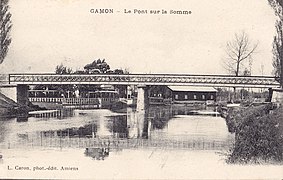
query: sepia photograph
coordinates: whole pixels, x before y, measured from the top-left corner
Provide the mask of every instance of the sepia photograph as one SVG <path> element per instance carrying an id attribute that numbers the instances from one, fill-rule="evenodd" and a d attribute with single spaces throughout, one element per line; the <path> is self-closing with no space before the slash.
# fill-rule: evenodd
<path id="1" fill-rule="evenodd" d="M 202 0 L 15 0 L 0 0 L 0 179 L 177 179 L 283 179 L 283 0 Z"/>

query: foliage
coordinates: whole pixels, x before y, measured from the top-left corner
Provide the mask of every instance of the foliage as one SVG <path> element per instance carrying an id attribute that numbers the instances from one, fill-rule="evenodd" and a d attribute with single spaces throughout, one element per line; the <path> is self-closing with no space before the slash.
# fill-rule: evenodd
<path id="1" fill-rule="evenodd" d="M 8 52 L 10 43 L 11 43 L 10 32 L 12 27 L 11 18 L 11 14 L 9 11 L 9 6 L 8 4 L 9 0 L 1 0 L 0 3 L 0 64 L 3 62 Z"/>
<path id="2" fill-rule="evenodd" d="M 105 60 L 104 58 L 103 60 L 97 59 L 99 60 L 95 60 L 91 63 L 84 66 L 84 70 L 81 70 L 73 71 L 72 68 L 65 66 L 62 64 L 56 66 L 55 71 L 56 74 L 95 74 L 99 73 L 112 74 L 124 74 L 129 73 L 126 69 L 125 71 L 121 69 L 110 70 L 110 67 Z M 71 96 L 75 90 L 79 90 L 81 96 L 87 97 L 87 93 L 90 91 L 95 91 L 100 89 L 100 85 L 87 85 L 81 84 L 79 85 L 47 85 L 49 86 L 43 85 L 36 85 L 34 89 L 41 90 L 49 89 L 53 90 L 57 90 L 61 93 L 60 94 L 66 97 Z M 124 97 L 126 96 L 125 92 L 127 87 L 123 85 L 117 85 L 115 86 L 118 90 L 119 88 L 120 95 Z M 71 94 L 66 93 L 70 90 Z"/>
<path id="3" fill-rule="evenodd" d="M 96 72 L 100 73 L 98 72 L 103 73 L 107 73 L 108 70 L 110 70 L 110 66 L 106 63 L 105 59 L 102 60 L 98 59 L 99 60 L 95 60 L 91 63 L 84 66 L 84 70 L 88 73 L 98 73 Z"/>
<path id="4" fill-rule="evenodd" d="M 268 0 L 271 6 L 273 7 L 278 18 L 275 25 L 276 29 L 276 35 L 274 36 L 273 45 L 273 65 L 274 69 L 273 72 L 275 76 L 279 77 L 281 78 L 279 80 L 282 88 L 283 84 L 283 73 L 282 69 L 283 59 L 283 1 L 281 0 Z"/>
<path id="5" fill-rule="evenodd" d="M 110 74 L 128 74 L 130 73 L 126 70 L 118 69 L 111 70 L 110 67 L 105 60 L 104 58 L 103 60 L 97 59 L 99 60 L 94 60 L 92 63 L 88 64 L 85 65 L 83 70 L 79 70 L 73 71 L 72 68 L 67 67 L 62 64 L 56 66 L 55 71 L 56 74 L 97 74 L 101 73 Z"/>
<path id="6" fill-rule="evenodd" d="M 253 101 L 254 98 L 260 98 L 262 97 L 257 95 L 260 95 L 265 96 L 265 93 L 260 93 L 252 92 L 247 89 L 242 88 L 234 92 L 226 88 L 216 88 L 217 90 L 217 101 L 224 102 L 222 101 L 231 102 L 232 100 L 232 96 L 234 96 L 233 103 L 234 101 L 234 103 L 238 101 L 238 102 L 249 101 Z"/>
<path id="7" fill-rule="evenodd" d="M 283 15 L 283 1 L 281 0 L 268 0 L 269 4 L 274 8 L 276 16 L 277 15 L 282 21 Z"/>
<path id="8" fill-rule="evenodd" d="M 55 69 L 55 73 L 58 74 L 71 74 L 73 72 L 72 69 L 67 67 L 62 64 L 58 65 L 57 65 Z"/>
<path id="9" fill-rule="evenodd" d="M 283 162 L 283 149 L 282 122 L 281 118 L 283 114 L 282 108 L 276 110 L 272 113 L 270 113 L 270 106 L 260 106 L 258 107 L 251 107 L 244 109 L 238 109 L 232 111 L 230 116 L 227 120 L 229 129 L 229 131 L 235 132 L 235 143 L 231 153 L 227 161 L 230 163 L 252 163 Z"/>
<path id="10" fill-rule="evenodd" d="M 246 60 L 251 60 L 252 54 L 254 53 L 258 45 L 259 44 L 252 44 L 252 43 L 248 36 L 245 32 L 240 32 L 242 33 L 235 34 L 235 36 L 233 40 L 227 42 L 225 51 L 226 51 L 227 58 L 225 60 L 225 68 L 230 72 L 236 75 L 237 76 L 239 76 L 242 70 L 241 69 L 243 65 Z M 248 66 L 251 66 L 251 61 L 250 61 Z M 244 73 L 247 73 L 247 69 L 246 72 Z"/>

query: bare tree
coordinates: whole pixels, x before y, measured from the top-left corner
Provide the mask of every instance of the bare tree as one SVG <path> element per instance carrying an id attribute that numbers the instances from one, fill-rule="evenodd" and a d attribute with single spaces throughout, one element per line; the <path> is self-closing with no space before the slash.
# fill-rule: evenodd
<path id="1" fill-rule="evenodd" d="M 241 75 L 241 70 L 246 68 L 242 67 L 244 62 L 248 60 L 251 60 L 252 55 L 255 51 L 259 43 L 253 44 L 247 35 L 244 31 L 242 32 L 238 34 L 236 32 L 234 39 L 230 41 L 227 42 L 225 51 L 227 56 L 224 63 L 225 63 L 225 68 L 231 73 L 236 75 L 237 76 Z"/>
<path id="2" fill-rule="evenodd" d="M 11 14 L 9 11 L 9 6 L 8 4 L 9 0 L 1 0 L 0 3 L 0 64 L 3 62 L 8 52 L 10 43 L 11 43 L 10 32 L 12 26 L 11 19 Z"/>
<path id="3" fill-rule="evenodd" d="M 273 45 L 273 52 L 274 56 L 273 59 L 273 63 L 274 71 L 273 72 L 275 76 L 279 77 L 279 80 L 281 88 L 283 88 L 283 45 L 283 1 L 281 0 L 268 0 L 271 6 L 274 8 L 275 12 L 279 19 L 277 20 L 275 25 L 276 29 L 276 34 L 274 38 Z"/>

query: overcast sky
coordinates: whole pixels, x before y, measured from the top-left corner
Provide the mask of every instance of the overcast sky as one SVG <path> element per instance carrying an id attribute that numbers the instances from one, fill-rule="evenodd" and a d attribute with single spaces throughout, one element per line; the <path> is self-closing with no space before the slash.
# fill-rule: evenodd
<path id="1" fill-rule="evenodd" d="M 10 0 L 10 10 L 12 14 L 13 27 L 11 35 L 13 40 L 7 57 L 4 63 L 0 66 L 3 72 L 54 72 L 55 66 L 61 63 L 74 69 L 80 69 L 86 64 L 98 58 L 105 59 L 112 68 L 127 68 L 134 73 L 183 73 L 206 74 L 227 74 L 223 66 L 224 48 L 227 41 L 233 38 L 234 33 L 245 31 L 254 42 L 259 42 L 257 52 L 253 57 L 253 74 L 261 74 L 260 67 L 264 65 L 264 74 L 271 74 L 272 68 L 272 43 L 275 30 L 274 26 L 275 20 L 274 12 L 266 0 L 169 0 L 163 1 L 157 0 L 49 0 Z M 192 15 L 149 15 L 123 14 L 124 9 L 145 9 L 188 10 L 192 11 Z M 114 8 L 114 14 L 103 15 L 90 13 L 91 8 Z"/>

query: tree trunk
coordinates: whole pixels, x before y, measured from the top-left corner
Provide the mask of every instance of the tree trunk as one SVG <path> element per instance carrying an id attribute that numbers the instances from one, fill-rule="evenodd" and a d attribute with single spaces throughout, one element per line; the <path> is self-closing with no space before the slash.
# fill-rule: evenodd
<path id="1" fill-rule="evenodd" d="M 236 87 L 233 87 L 233 95 L 232 98 L 233 96 L 232 101 L 233 103 L 236 99 L 237 98 Z M 236 77 L 239 76 L 239 71 L 240 63 L 238 60 L 236 70 L 235 76 L 236 74 Z"/>
<path id="2" fill-rule="evenodd" d="M 239 70 L 240 62 L 238 60 L 236 70 L 236 76 L 239 76 Z"/>
<path id="3" fill-rule="evenodd" d="M 281 47 L 281 53 L 282 55 L 280 59 L 280 88 L 283 89 L 283 56 L 282 58 L 283 55 L 283 44 Z M 281 43 L 282 43 L 283 43 L 283 41 L 283 40 L 282 38 Z"/>

